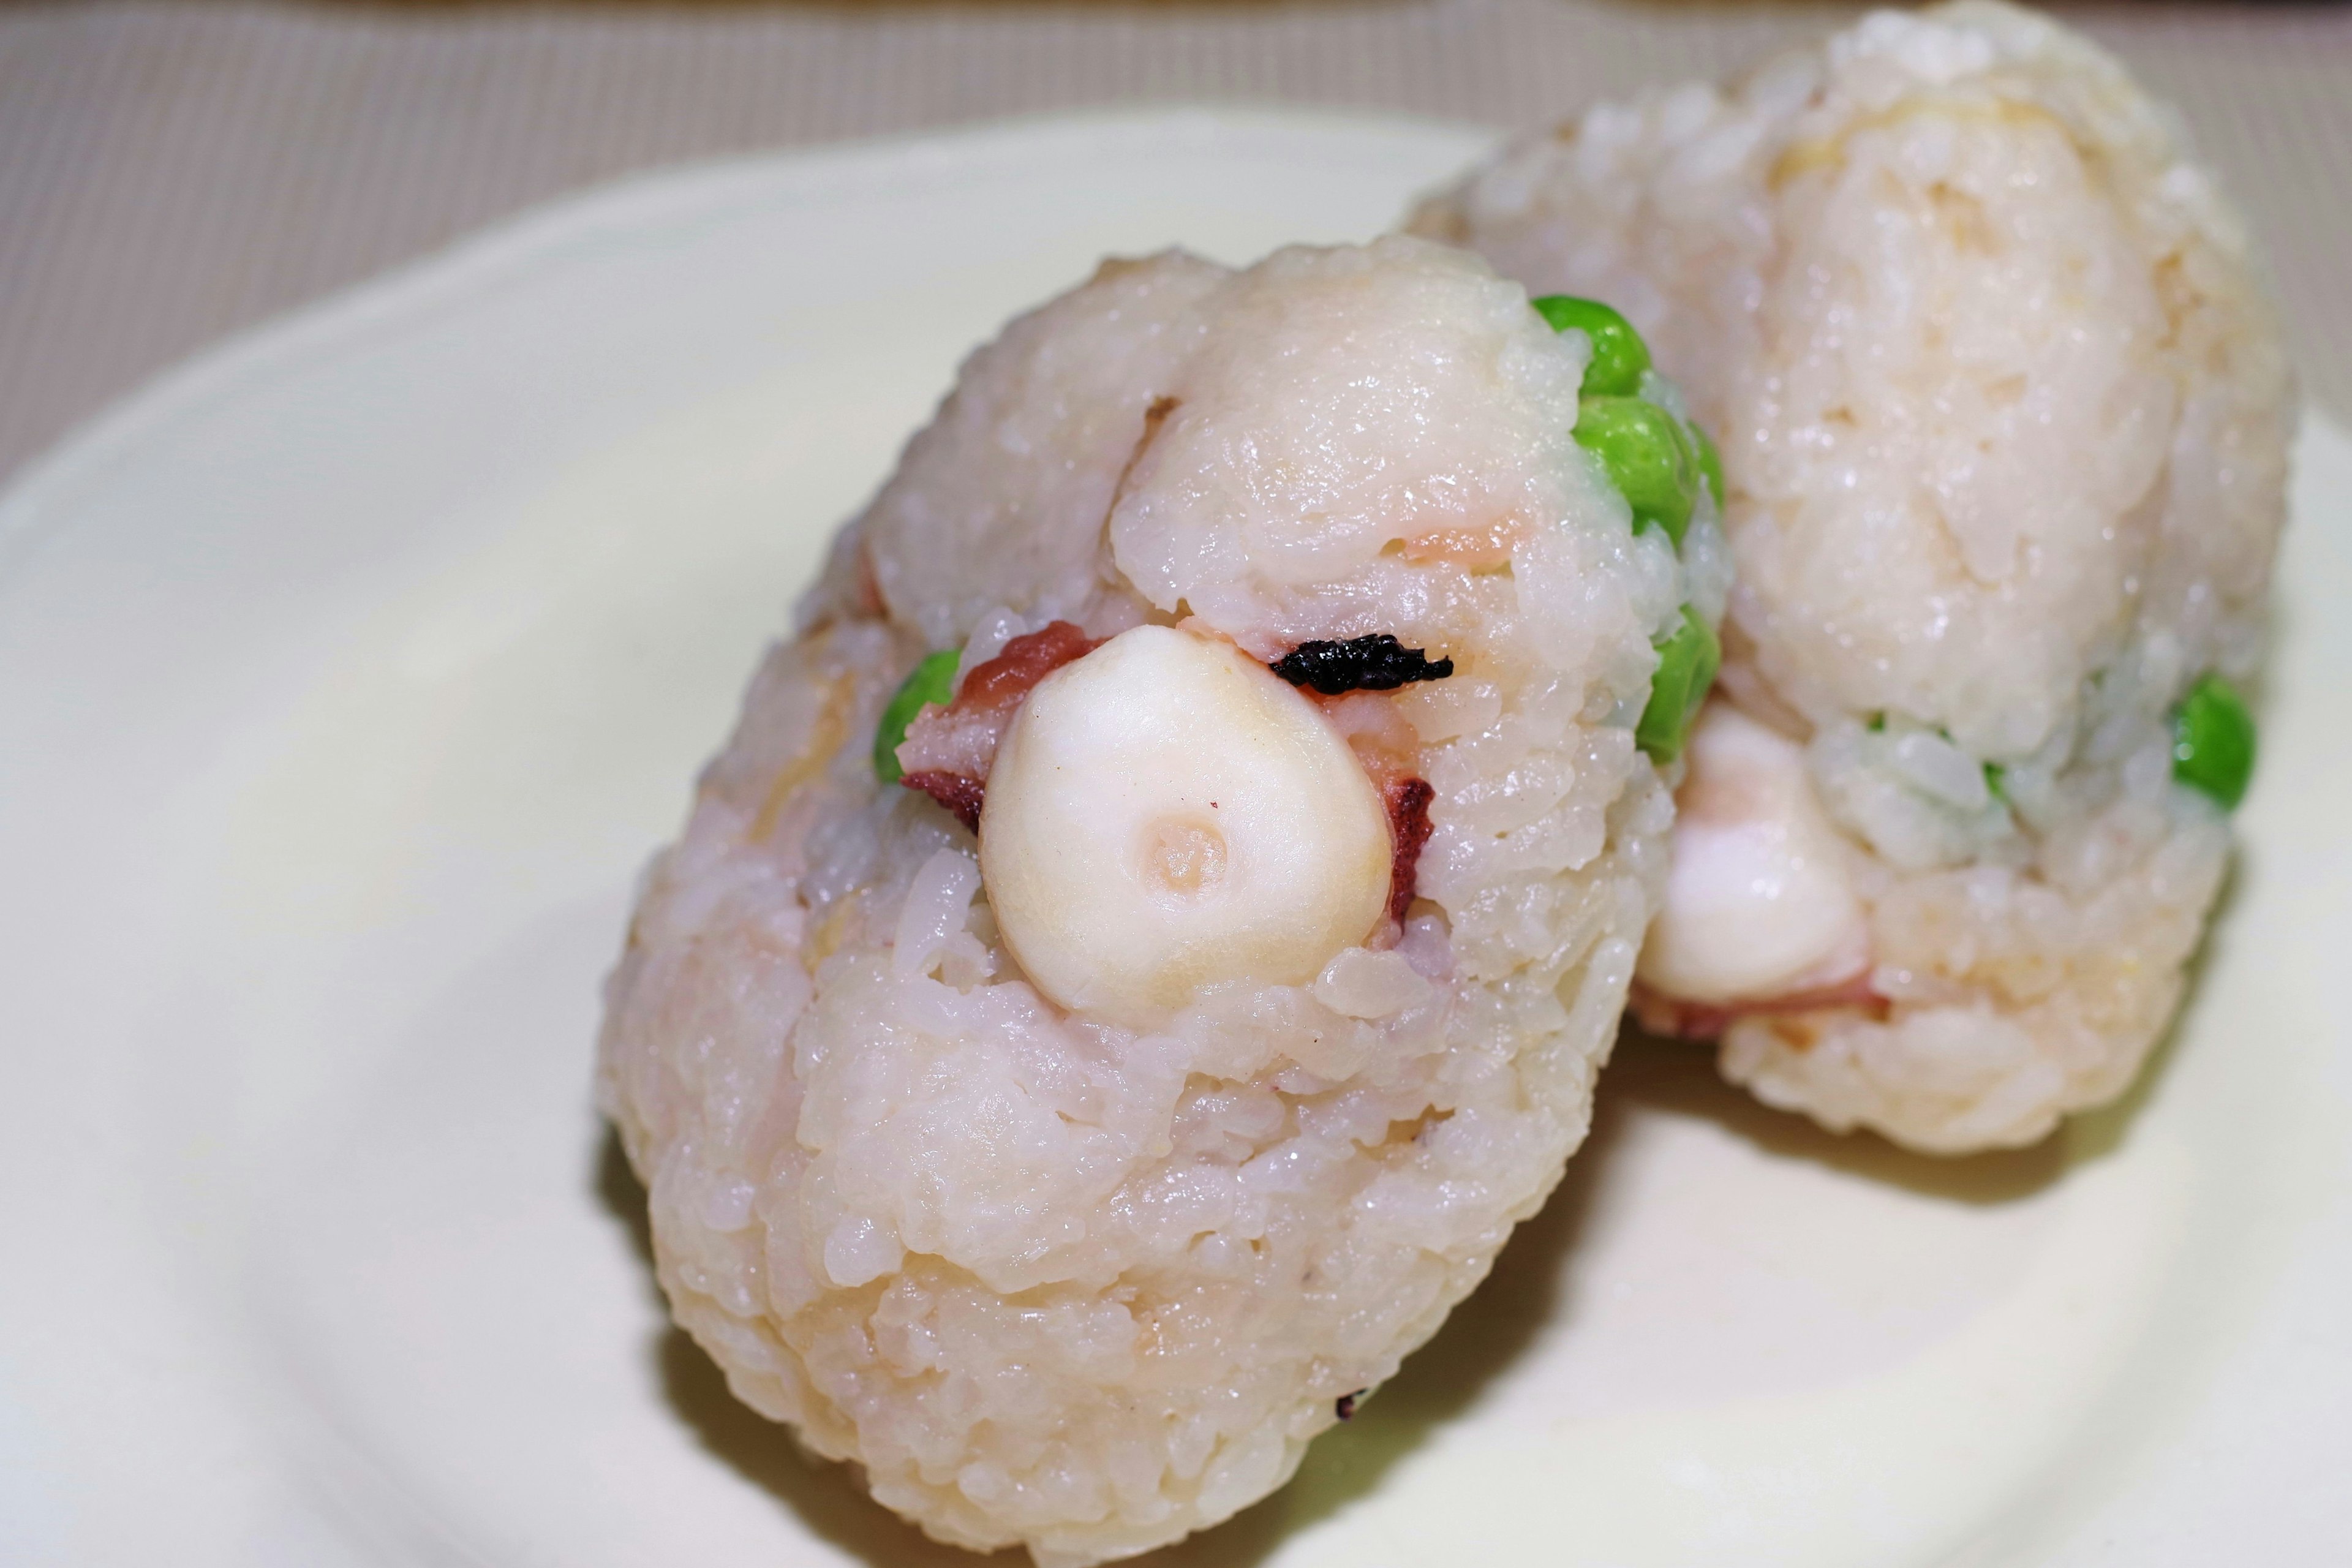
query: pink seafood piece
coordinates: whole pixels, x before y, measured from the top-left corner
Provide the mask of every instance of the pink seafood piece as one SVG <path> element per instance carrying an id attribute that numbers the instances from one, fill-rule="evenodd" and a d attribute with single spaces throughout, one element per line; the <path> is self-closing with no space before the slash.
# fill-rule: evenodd
<path id="1" fill-rule="evenodd" d="M 976 832 L 984 802 L 985 783 L 1006 723 L 1036 684 L 1056 669 L 1092 650 L 1098 644 L 1071 622 L 1057 620 L 1033 633 L 1012 638 L 997 656 L 971 669 L 949 707 L 927 706 L 911 723 L 897 754 L 905 772 L 899 783 L 935 800 Z"/>

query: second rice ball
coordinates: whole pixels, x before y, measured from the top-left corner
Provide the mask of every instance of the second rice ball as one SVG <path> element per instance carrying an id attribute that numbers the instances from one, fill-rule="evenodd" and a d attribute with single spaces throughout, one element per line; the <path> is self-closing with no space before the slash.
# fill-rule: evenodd
<path id="1" fill-rule="evenodd" d="M 1722 1068 L 1769 1103 L 1941 1153 L 2024 1143 L 2126 1089 L 2172 1016 L 2225 871 L 2234 808 L 2253 762 L 2249 697 L 2259 668 L 2294 408 L 2284 350 L 2239 220 L 2165 111 L 2098 47 L 2048 17 L 1984 0 L 1880 14 L 1727 82 L 1660 90 L 1515 145 L 1415 216 L 1415 230 L 1472 246 L 1532 288 L 1604 292 L 1628 311 L 1722 444 L 1738 583 L 1725 631 L 1724 688 L 1696 734 L 1669 897 L 1642 965 L 1643 1018 L 1675 1032 L 1722 1036 Z"/>

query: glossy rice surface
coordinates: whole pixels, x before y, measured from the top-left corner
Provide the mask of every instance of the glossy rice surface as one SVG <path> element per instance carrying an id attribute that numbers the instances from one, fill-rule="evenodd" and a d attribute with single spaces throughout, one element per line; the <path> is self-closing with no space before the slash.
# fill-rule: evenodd
<path id="1" fill-rule="evenodd" d="M 1377 1386 L 1477 1282 L 1581 1141 L 1663 867 L 1670 788 L 1633 743 L 1660 636 L 1689 598 L 1719 614 L 1725 557 L 1706 509 L 1681 556 L 1629 516 L 1572 439 L 1585 345 L 1547 330 L 1521 290 L 1466 255 L 1401 237 L 1360 249 L 1286 251 L 1239 273 L 1179 254 L 1112 264 L 976 353 L 752 680 L 738 730 L 703 776 L 689 822 L 651 868 L 608 998 L 599 1091 L 650 1194 L 659 1277 L 676 1312 L 743 1397 L 825 1456 L 858 1462 L 875 1496 L 942 1540 L 1076 1564 L 1139 1552 L 1222 1519 L 1283 1482 L 1344 1395 Z M 1148 1032 L 1060 1011 L 1028 984 L 996 929 L 971 834 L 925 797 L 876 783 L 867 752 L 882 704 L 928 649 L 960 646 L 965 670 L 1055 618 L 1101 637 L 1155 621 L 1272 659 L 1302 641 L 1387 633 L 1455 659 L 1453 678 L 1319 709 L 1361 754 L 1410 766 L 1435 788 L 1415 903 L 1303 984 L 1216 987 Z"/>
<path id="2" fill-rule="evenodd" d="M 1610 106 L 1511 149 L 1414 215 L 1413 230 L 1472 246 L 1533 289 L 1598 294 L 1626 310 L 1719 439 L 1730 488 L 1725 524 L 1738 566 L 1719 696 L 1806 744 L 1812 782 L 1843 835 L 1845 872 L 1867 909 L 1876 1005 L 1750 1015 L 1728 1028 L 1722 1066 L 1767 1101 L 1945 1152 L 2029 1142 L 2126 1087 L 2171 1016 L 2224 873 L 2231 837 L 2223 812 L 2171 777 L 2171 707 L 2204 671 L 2255 688 L 2294 409 L 2287 363 L 2241 226 L 2168 115 L 2095 47 L 2044 16 L 1972 0 L 1916 14 L 1882 13 L 1725 86 L 1693 85 Z"/>

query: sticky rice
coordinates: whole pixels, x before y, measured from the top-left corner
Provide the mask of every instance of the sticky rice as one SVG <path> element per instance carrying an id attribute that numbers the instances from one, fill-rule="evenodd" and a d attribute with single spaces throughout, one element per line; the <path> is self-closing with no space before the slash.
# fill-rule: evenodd
<path id="1" fill-rule="evenodd" d="M 1696 84 L 1594 109 L 1556 132 L 1518 143 L 1414 215 L 1412 229 L 1475 247 L 1529 288 L 1604 295 L 1630 315 L 1722 445 L 1738 586 L 1726 625 L 1723 686 L 1696 738 L 1670 899 L 1643 962 L 1642 1011 L 1659 1028 L 1722 1036 L 1721 1067 L 1768 1102 L 1939 1152 L 2023 1143 L 2126 1088 L 2168 1021 L 2222 879 L 2252 730 L 2231 695 L 2256 674 L 2293 414 L 2289 371 L 2240 225 L 2166 114 L 2095 47 L 2047 19 L 1999 4 L 1964 3 L 1911 15 L 1882 13 L 1720 88 Z"/>
<path id="2" fill-rule="evenodd" d="M 1112 264 L 978 351 L 754 677 L 737 732 L 703 775 L 685 832 L 652 866 L 608 997 L 599 1092 L 649 1194 L 659 1278 L 676 1313 L 744 1399 L 828 1458 L 856 1461 L 875 1496 L 940 1539 L 980 1550 L 1024 1543 L 1042 1564 L 1085 1564 L 1166 1543 L 1261 1498 L 1483 1278 L 1514 1225 L 1538 1207 L 1580 1140 L 1664 868 L 1672 782 L 1637 742 L 1664 641 L 1720 615 L 1727 572 L 1713 501 L 1702 493 L 1680 542 L 1645 527 L 1573 436 L 1591 339 L 1549 327 L 1520 289 L 1461 252 L 1397 237 L 1363 248 L 1286 250 L 1243 272 L 1180 254 Z M 1349 934 L 1333 950 L 1301 921 L 1247 951 L 1203 941 L 1195 967 L 1130 984 L 1118 966 L 1165 913 L 1101 878 L 1011 896 L 1019 873 L 1085 849 L 1092 813 L 1244 773 L 1195 749 L 1105 770 L 1065 803 L 1056 758 L 1140 755 L 1089 691 L 1129 691 L 1142 712 L 1173 689 L 1244 692 L 1255 731 L 1329 815 Z M 1151 842 L 1168 897 L 1245 869 L 1207 815 Z"/>

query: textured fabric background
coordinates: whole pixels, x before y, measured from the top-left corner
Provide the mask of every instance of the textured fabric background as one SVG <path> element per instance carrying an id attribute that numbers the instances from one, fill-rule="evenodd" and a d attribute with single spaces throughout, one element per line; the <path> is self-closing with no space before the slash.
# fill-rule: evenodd
<path id="1" fill-rule="evenodd" d="M 1847 14 L 1836 6 L 1590 4 L 1590 0 L 1396 0 L 1386 4 L 1211 2 L 1139 5 L 953 4 L 543 9 L 498 5 L 281 8 L 236 5 L 102 5 L 0 8 L 0 474 L 100 407 L 208 340 L 425 251 L 526 205 L 651 164 L 1080 106 L 1210 100 L 1397 110 L 1516 128 L 1547 123 L 1601 94 L 1724 68 Z M 2070 12 L 2178 103 L 2268 240 L 2315 400 L 2346 415 L 2352 399 L 2352 8 L 2140 5 Z"/>

